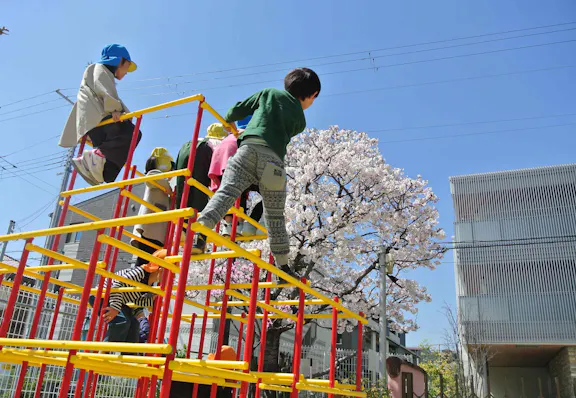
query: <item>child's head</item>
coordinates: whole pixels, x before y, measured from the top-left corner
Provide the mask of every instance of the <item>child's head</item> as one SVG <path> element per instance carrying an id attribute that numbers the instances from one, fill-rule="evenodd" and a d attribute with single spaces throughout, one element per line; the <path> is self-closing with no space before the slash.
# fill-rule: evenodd
<path id="1" fill-rule="evenodd" d="M 159 170 L 163 172 L 167 172 L 175 169 L 175 164 L 172 157 L 166 148 L 158 147 L 153 150 L 151 155 L 149 159 L 147 160 L 145 168 L 147 174 L 150 170 Z"/>
<path id="2" fill-rule="evenodd" d="M 285 90 L 301 101 L 303 109 L 309 108 L 313 103 L 315 99 L 319 94 L 321 90 L 321 84 L 318 75 L 312 70 L 308 68 L 296 68 L 288 73 L 285 78 L 284 81 Z"/>
<path id="3" fill-rule="evenodd" d="M 145 271 L 149 273 L 148 284 L 151 285 L 156 282 L 160 280 L 162 273 L 162 269 L 159 265 L 152 262 L 142 265 L 142 267 Z M 167 255 L 167 249 L 160 249 L 153 253 L 153 256 L 164 260 Z"/>
<path id="4" fill-rule="evenodd" d="M 112 67 L 115 77 L 120 81 L 128 72 L 132 72 L 137 69 L 137 65 L 132 61 L 129 52 L 124 46 L 117 44 L 109 44 L 102 50 L 101 59 L 98 63 Z"/>

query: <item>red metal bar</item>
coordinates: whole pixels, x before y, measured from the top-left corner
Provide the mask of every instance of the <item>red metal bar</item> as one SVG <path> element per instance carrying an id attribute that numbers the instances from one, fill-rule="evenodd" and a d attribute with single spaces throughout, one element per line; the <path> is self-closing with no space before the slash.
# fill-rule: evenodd
<path id="1" fill-rule="evenodd" d="M 254 262 L 253 267 L 253 276 L 251 290 L 249 309 L 247 324 L 246 341 L 244 352 L 244 361 L 248 363 L 248 369 L 243 372 L 245 373 L 249 373 L 253 350 L 253 346 L 255 326 L 255 321 L 257 306 L 259 277 L 260 270 Z M 246 398 L 248 391 L 248 382 L 241 382 L 240 398 Z"/>
<path id="2" fill-rule="evenodd" d="M 208 313 L 205 309 L 203 315 L 200 339 L 199 344 L 198 355 L 198 359 L 202 359 L 203 355 L 203 351 L 208 317 Z M 216 259 L 212 259 L 210 263 L 209 273 L 208 280 L 208 285 L 212 285 L 213 281 L 214 272 L 215 264 Z M 194 383 L 192 398 L 197 398 L 198 390 L 199 387 L 197 383 Z M 210 288 L 206 293 L 205 306 L 209 306 L 211 294 Z M 215 252 L 217 249 L 217 245 L 214 243 L 212 247 L 212 251 Z M 216 231 L 219 231 L 220 223 L 216 224 Z"/>
<path id="3" fill-rule="evenodd" d="M 73 331 L 71 340 L 80 341 L 83 321 L 86 313 L 87 305 L 98 261 L 101 243 L 98 239 L 104 232 L 103 228 L 97 232 L 94 245 L 89 264 L 79 305 L 75 325 Z M 67 398 L 74 367 L 73 363 L 70 362 L 71 357 L 77 353 L 77 350 L 70 350 L 69 353 L 59 394 L 59 398 Z"/>
<path id="4" fill-rule="evenodd" d="M 226 326 L 228 297 L 226 293 L 230 286 L 231 271 L 234 260 L 232 257 L 227 260 L 227 266 L 222 301 L 218 337 L 215 356 L 215 360 L 219 360 L 221 355 L 221 349 L 223 344 L 225 327 Z M 237 230 L 238 219 L 236 214 L 233 215 L 232 228 L 230 238 L 232 242 L 235 242 Z M 217 388 L 217 384 L 212 384 L 211 391 L 211 398 L 216 398 Z M 240 208 L 240 198 L 238 198 L 235 203 L 236 208 Z"/>
<path id="5" fill-rule="evenodd" d="M 358 340 L 357 344 L 358 350 L 357 358 L 356 375 L 356 390 L 361 392 L 362 387 L 361 383 L 362 375 L 362 368 L 363 360 L 362 362 L 363 352 L 363 324 L 358 321 Z M 364 316 L 364 312 L 360 312 L 359 315 Z"/>
<path id="6" fill-rule="evenodd" d="M 106 278 L 100 276 L 94 304 L 93 315 L 90 320 L 89 327 L 87 334 L 87 341 L 93 340 L 97 320 L 103 315 L 97 313 L 95 309 L 100 308 L 101 301 L 105 304 L 102 308 L 106 306 L 108 302 L 112 280 L 109 278 L 104 299 L 102 301 L 102 292 Z M 111 263 L 109 261 L 111 245 L 108 245 L 104 257 L 107 271 L 114 272 L 118 253 L 118 248 L 114 248 Z M 122 213 L 121 218 L 126 217 L 129 204 L 129 199 L 122 196 L 119 191 L 118 199 L 115 208 L 115 215 L 117 211 Z M 83 382 L 85 375 L 85 370 L 81 369 L 79 375 L 77 387 L 74 398 L 80 398 L 83 388 L 78 388 Z M 91 385 L 94 377 L 94 373 L 91 369 L 88 374 L 88 378 L 84 394 L 84 398 L 90 397 Z M 107 326 L 101 317 L 98 327 L 97 337 L 99 337 L 98 341 L 102 340 Z M 121 240 L 124 227 L 120 226 L 117 231 L 113 228 L 111 232 L 111 236 Z M 130 174 L 130 178 L 134 178 L 136 173 L 136 166 L 129 167 L 126 163 L 125 168 L 131 170 Z M 127 187 L 127 191 L 132 192 L 132 185 Z M 126 175 L 126 169 L 124 174 Z"/>
<path id="7" fill-rule="evenodd" d="M 238 343 L 237 341 L 236 360 L 239 361 L 240 359 L 240 355 L 242 348 L 243 332 L 244 334 L 243 328 L 244 330 L 244 323 L 240 322 L 239 332 Z M 242 312 L 241 316 L 243 320 L 244 319 L 246 318 L 246 313 Z"/>
<path id="8" fill-rule="evenodd" d="M 299 380 L 301 357 L 302 347 L 302 343 L 304 319 L 304 308 L 305 294 L 303 290 L 299 288 L 299 300 L 298 313 L 295 334 L 293 357 L 293 371 L 294 379 L 292 383 L 292 389 L 291 398 L 298 398 L 298 390 L 296 389 L 296 385 Z M 306 283 L 306 278 L 301 278 L 302 283 Z"/>
<path id="9" fill-rule="evenodd" d="M 193 221 L 190 220 L 183 251 L 183 257 L 181 263 L 176 295 L 171 326 L 170 330 L 169 343 L 175 349 L 178 337 L 181 319 L 181 313 L 186 290 L 191 251 L 193 243 L 194 232 L 190 227 Z M 195 158 L 203 110 L 202 105 L 203 101 L 199 101 L 197 115 L 191 146 L 187 168 L 192 172 L 194 168 Z M 169 398 L 170 394 L 172 379 L 172 371 L 167 364 L 175 358 L 175 352 L 166 356 L 166 364 L 161 387 L 160 398 Z M 186 208 L 190 189 L 190 185 L 184 184 L 183 194 L 181 199 L 180 208 Z M 175 247 L 177 248 L 176 253 L 178 252 L 182 230 L 183 221 L 182 217 L 178 222 L 178 227 L 176 231 Z M 171 285 L 168 293 L 172 291 Z M 154 384 L 150 390 L 151 392 L 154 388 Z"/>
<path id="10" fill-rule="evenodd" d="M 260 351 L 258 361 L 258 372 L 263 372 L 264 366 L 264 358 L 265 354 L 267 333 L 268 323 L 268 311 L 264 309 L 261 329 L 260 344 Z M 268 304 L 270 303 L 270 289 L 266 287 L 265 292 L 265 303 Z M 260 378 L 256 384 L 255 397 L 260 398 L 260 391 L 259 384 L 262 382 Z M 272 282 L 272 273 L 268 271 L 267 273 L 266 282 Z M 269 262 L 273 263 L 274 260 L 272 254 L 270 254 Z"/>
<path id="11" fill-rule="evenodd" d="M 331 340 L 330 361 L 329 384 L 330 388 L 334 388 L 335 384 L 336 359 L 337 334 L 338 322 L 338 310 L 334 305 L 332 308 L 332 327 Z M 334 301 L 338 303 L 339 301 L 339 297 L 334 297 Z M 328 394 L 328 398 L 333 398 L 334 394 Z"/>
<path id="12" fill-rule="evenodd" d="M 195 325 L 196 318 L 197 314 L 193 312 L 190 324 L 190 331 L 188 340 L 188 344 L 186 352 L 186 358 L 190 359 L 192 341 Z"/>
<path id="13" fill-rule="evenodd" d="M 26 240 L 24 248 L 22 252 L 20 262 L 14 277 L 13 284 L 8 301 L 7 301 L 2 322 L 0 326 L 0 337 L 4 339 L 7 335 L 14 311 L 23 277 L 24 270 L 29 256 L 29 251 L 26 247 L 27 244 L 32 243 L 33 239 L 31 238 Z"/>
<path id="14" fill-rule="evenodd" d="M 40 293 L 37 302 L 36 307 L 29 334 L 29 339 L 34 339 L 36 335 L 49 283 L 51 272 L 49 271 L 44 274 Z M 16 390 L 15 392 L 15 396 L 20 396 L 21 390 L 27 370 L 28 364 L 27 362 L 23 362 L 21 368 Z M 71 197 L 66 197 L 60 214 L 57 226 L 60 227 L 64 225 L 65 220 L 69 204 Z M 72 190 L 74 186 L 77 174 L 77 172 L 74 167 L 68 185 L 68 190 Z M 57 252 L 61 235 L 55 235 L 50 250 Z M 82 138 L 77 155 L 81 155 L 85 146 L 85 142 L 86 138 Z M 41 387 L 45 371 L 45 366 L 43 365 L 41 369 L 39 383 L 40 387 Z M 47 265 L 51 265 L 55 262 L 53 258 L 49 258 L 47 264 Z M 20 386 L 20 391 L 18 390 L 18 386 Z"/>
<path id="15" fill-rule="evenodd" d="M 59 290 L 58 295 L 53 314 L 52 321 L 48 335 L 48 340 L 52 340 L 54 337 L 55 330 L 63 295 L 64 289 L 62 286 Z M 38 380 L 34 398 L 40 398 L 42 387 L 44 377 L 46 369 L 46 365 L 42 364 Z"/>

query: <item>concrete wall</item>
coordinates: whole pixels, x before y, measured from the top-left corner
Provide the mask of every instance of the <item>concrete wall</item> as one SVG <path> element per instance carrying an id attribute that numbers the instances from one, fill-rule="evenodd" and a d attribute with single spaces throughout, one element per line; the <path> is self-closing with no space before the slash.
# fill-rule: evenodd
<path id="1" fill-rule="evenodd" d="M 560 394 L 560 398 L 576 398 L 576 347 L 567 347 L 562 349 L 548 365 L 550 376 L 553 378 L 554 382 L 558 384 Z"/>
<path id="2" fill-rule="evenodd" d="M 490 367 L 489 372 L 490 392 L 494 398 L 556 398 L 554 391 L 553 379 L 549 377 L 547 368 L 492 367 Z"/>

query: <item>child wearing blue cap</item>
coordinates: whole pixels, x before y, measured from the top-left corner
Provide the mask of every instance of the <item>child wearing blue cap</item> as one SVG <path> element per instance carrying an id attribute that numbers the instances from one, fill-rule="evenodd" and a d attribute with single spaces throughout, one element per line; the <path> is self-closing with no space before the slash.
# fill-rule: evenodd
<path id="1" fill-rule="evenodd" d="M 93 146 L 94 150 L 85 150 L 81 156 L 73 159 L 73 165 L 80 175 L 91 185 L 95 185 L 105 182 L 114 182 L 127 158 L 133 133 L 135 126 L 130 120 L 120 121 L 121 114 L 130 112 L 118 95 L 116 88 L 115 79 L 120 80 L 129 72 L 135 71 L 137 66 L 131 59 L 129 52 L 124 46 L 117 44 L 111 44 L 104 48 L 99 62 L 88 66 L 84 73 L 77 96 L 77 100 L 70 114 L 60 139 L 59 145 L 63 147 L 74 147 L 87 135 Z M 98 127 L 99 123 L 110 118 L 118 122 Z M 138 142 L 142 135 L 139 131 Z"/>

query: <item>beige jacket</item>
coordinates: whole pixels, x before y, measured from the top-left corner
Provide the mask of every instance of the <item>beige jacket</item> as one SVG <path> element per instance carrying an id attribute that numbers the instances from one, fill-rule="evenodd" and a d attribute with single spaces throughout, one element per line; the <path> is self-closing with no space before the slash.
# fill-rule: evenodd
<path id="1" fill-rule="evenodd" d="M 59 145 L 63 147 L 74 147 L 82 138 L 86 133 L 98 125 L 104 117 L 111 115 L 113 111 L 124 112 L 130 112 L 124 104 L 119 98 L 116 88 L 115 78 L 112 72 L 102 64 L 93 64 L 88 66 L 84 73 L 76 101 L 70 114 L 61 136 Z"/>

